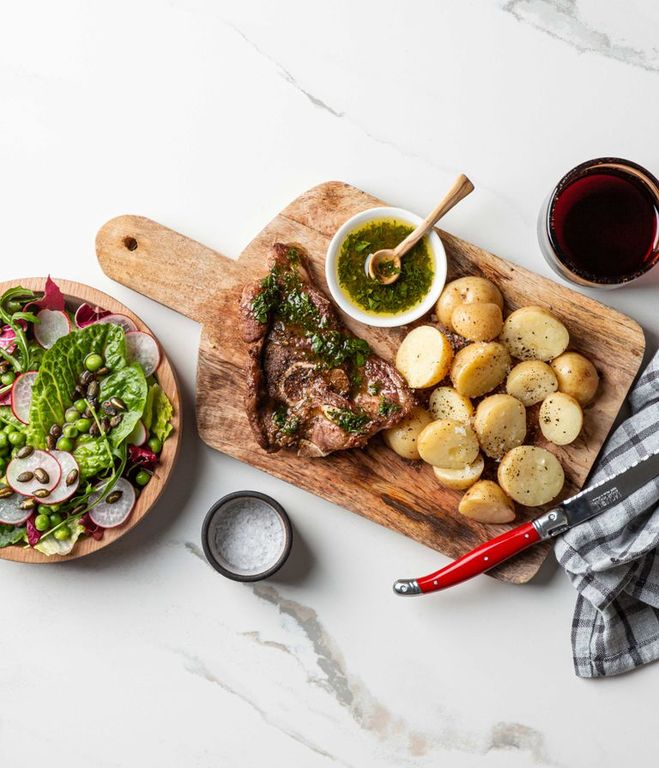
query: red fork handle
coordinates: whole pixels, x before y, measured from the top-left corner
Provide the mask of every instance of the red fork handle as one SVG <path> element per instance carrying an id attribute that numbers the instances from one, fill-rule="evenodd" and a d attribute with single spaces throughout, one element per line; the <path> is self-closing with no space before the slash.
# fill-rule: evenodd
<path id="1" fill-rule="evenodd" d="M 394 591 L 401 595 L 423 594 L 442 590 L 458 584 L 485 572 L 542 540 L 532 522 L 527 522 L 477 547 L 438 571 L 418 579 L 402 579 L 395 582 Z"/>

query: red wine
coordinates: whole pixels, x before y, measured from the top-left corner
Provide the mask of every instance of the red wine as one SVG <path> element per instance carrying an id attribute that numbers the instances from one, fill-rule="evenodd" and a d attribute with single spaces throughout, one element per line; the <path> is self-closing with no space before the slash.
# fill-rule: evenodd
<path id="1" fill-rule="evenodd" d="M 659 211 L 656 197 L 646 183 L 632 172 L 627 172 L 621 166 L 601 168 L 594 164 L 575 178 L 566 177 L 563 185 L 558 186 L 551 205 L 549 219 L 549 237 L 559 259 L 572 271 L 593 282 L 608 283 L 624 282 L 646 271 L 658 260 Z"/>

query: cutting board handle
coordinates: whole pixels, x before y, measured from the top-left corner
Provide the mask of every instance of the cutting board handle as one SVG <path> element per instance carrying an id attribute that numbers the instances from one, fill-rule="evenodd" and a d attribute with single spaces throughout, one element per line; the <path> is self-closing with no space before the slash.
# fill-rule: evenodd
<path id="1" fill-rule="evenodd" d="M 99 231 L 96 238 L 97 257 L 104 272 L 114 280 L 191 318 L 199 321 L 204 317 L 205 307 L 219 292 L 235 284 L 238 280 L 236 262 L 197 242 L 144 217 L 125 215 L 109 220 Z"/>

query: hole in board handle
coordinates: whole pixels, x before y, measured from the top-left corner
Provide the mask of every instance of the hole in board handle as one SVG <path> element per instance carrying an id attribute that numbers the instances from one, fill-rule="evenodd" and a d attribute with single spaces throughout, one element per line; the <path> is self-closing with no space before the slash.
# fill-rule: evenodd
<path id="1" fill-rule="evenodd" d="M 124 246 L 130 251 L 135 251 L 138 247 L 138 243 L 135 238 L 131 236 L 126 236 L 123 241 Z"/>

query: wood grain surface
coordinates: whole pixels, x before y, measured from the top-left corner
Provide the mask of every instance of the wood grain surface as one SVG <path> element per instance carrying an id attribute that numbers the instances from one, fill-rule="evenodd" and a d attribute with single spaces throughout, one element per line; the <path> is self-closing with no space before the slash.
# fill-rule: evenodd
<path id="1" fill-rule="evenodd" d="M 254 442 L 243 407 L 245 351 L 238 329 L 238 299 L 244 284 L 265 273 L 266 256 L 276 241 L 299 243 L 310 253 L 313 278 L 327 292 L 323 266 L 328 242 L 339 226 L 354 214 L 383 202 L 343 182 L 328 182 L 311 189 L 291 203 L 247 246 L 238 260 L 232 260 L 149 219 L 127 215 L 109 221 L 97 235 L 97 254 L 103 269 L 110 277 L 200 322 L 203 326 L 197 372 L 197 423 L 200 436 L 208 445 L 408 536 L 454 558 L 512 526 L 486 526 L 459 515 L 456 507 L 461 494 L 438 486 L 430 467 L 400 459 L 376 436 L 365 449 L 340 452 L 321 459 L 301 459 L 289 453 L 266 454 Z M 644 352 L 644 335 L 638 323 L 592 299 L 510 263 L 438 229 L 448 254 L 449 279 L 468 274 L 480 274 L 494 281 L 504 293 L 507 312 L 524 305 L 537 304 L 551 309 L 569 328 L 573 348 L 590 357 L 603 378 L 596 401 L 586 409 L 583 435 L 569 447 L 551 447 L 563 464 L 568 479 L 566 494 L 582 486 L 638 371 Z M 541 544 L 491 572 L 496 578 L 517 583 L 526 582 L 537 572 L 549 549 Z M 390 361 L 407 329 L 381 329 L 368 327 L 344 317 L 346 324 Z M 519 508 L 517 523 L 537 516 L 541 510 Z"/>
<path id="2" fill-rule="evenodd" d="M 171 475 L 178 453 L 182 426 L 180 397 L 175 374 L 161 345 L 161 361 L 156 375 L 161 386 L 172 402 L 174 413 L 172 421 L 174 430 L 164 445 L 159 463 L 150 482 L 142 491 L 132 512 L 125 524 L 116 528 L 106 530 L 101 540 L 97 541 L 91 537 L 80 538 L 71 553 L 65 556 L 47 556 L 36 550 L 23 546 L 11 546 L 0 549 L 0 558 L 26 563 L 51 563 L 79 558 L 106 547 L 128 532 L 151 510 L 163 491 Z M 144 322 L 121 303 L 104 293 L 86 285 L 54 277 L 55 281 L 73 307 L 85 302 L 118 313 L 126 315 L 134 321 L 140 331 L 151 332 Z M 0 283 L 0 294 L 10 287 L 18 285 L 37 291 L 43 290 L 46 278 L 22 278 Z"/>

